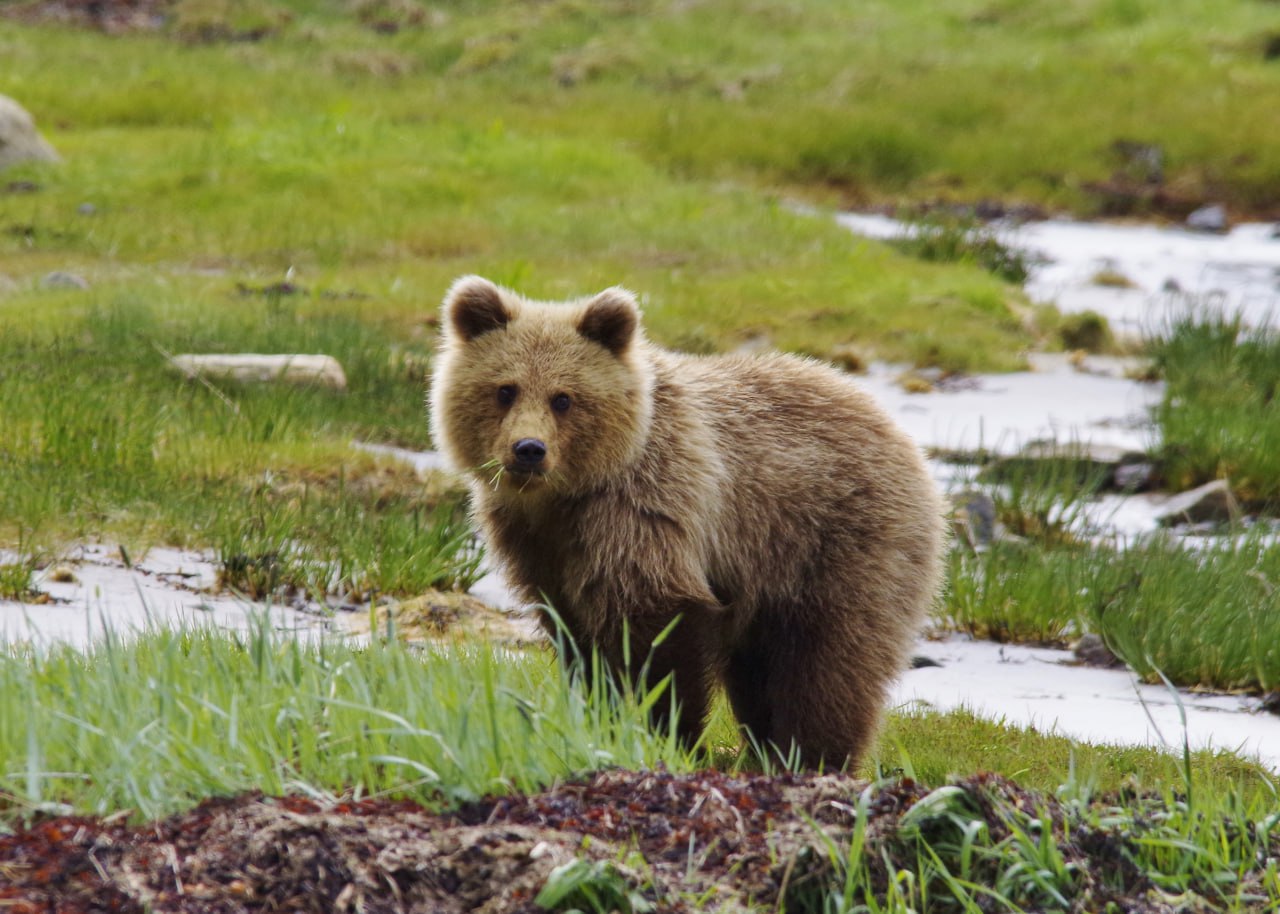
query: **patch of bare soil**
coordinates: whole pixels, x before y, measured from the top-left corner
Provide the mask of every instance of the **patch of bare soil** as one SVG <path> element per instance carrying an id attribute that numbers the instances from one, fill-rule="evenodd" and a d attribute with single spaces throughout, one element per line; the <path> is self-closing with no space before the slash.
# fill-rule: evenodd
<path id="1" fill-rule="evenodd" d="M 608 771 L 540 793 L 485 799 L 449 813 L 434 813 L 406 801 L 352 800 L 326 804 L 298 796 L 270 798 L 255 794 L 206 801 L 192 810 L 143 827 L 84 817 L 50 818 L 0 838 L 0 909 L 10 914 L 113 912 L 196 912 L 214 914 L 265 911 L 318 912 L 531 912 L 543 909 L 534 901 L 557 869 L 573 861 L 608 880 L 623 901 L 610 908 L 672 912 L 757 909 L 820 910 L 822 897 L 843 884 L 832 851 L 848 847 L 865 783 L 843 776 L 791 775 L 780 776 Z M 943 850 L 960 808 L 966 820 L 983 822 L 993 847 L 1010 834 L 1009 823 L 1026 816 L 1053 821 L 1065 862 L 1075 874 L 1070 911 L 1158 912 L 1211 909 L 1162 895 L 1133 861 L 1130 836 L 1066 822 L 1066 813 L 1051 797 L 1029 793 L 1001 778 L 979 775 L 946 789 L 946 808 L 924 815 L 940 798 L 905 778 L 868 793 L 866 832 L 870 883 L 881 896 L 897 869 L 918 870 L 922 839 Z M 591 907 L 570 893 L 560 903 Z M 1005 864 L 994 857 L 973 872 Z"/>

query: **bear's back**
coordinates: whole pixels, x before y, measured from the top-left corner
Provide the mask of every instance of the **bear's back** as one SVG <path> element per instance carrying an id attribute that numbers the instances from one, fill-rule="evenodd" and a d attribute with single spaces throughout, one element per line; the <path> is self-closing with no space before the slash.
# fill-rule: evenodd
<path id="1" fill-rule="evenodd" d="M 698 470 L 717 489 L 698 501 L 711 509 L 685 512 L 688 522 L 702 524 L 712 575 L 723 590 L 751 602 L 770 598 L 795 599 L 808 581 L 824 576 L 823 563 L 852 553 L 905 555 L 929 567 L 941 541 L 941 504 L 918 449 L 869 396 L 833 367 L 787 355 L 739 355 L 700 357 L 663 353 L 657 357 L 659 386 L 665 377 L 678 386 L 679 401 L 697 414 L 695 442 L 684 441 L 684 449 L 709 466 Z M 670 412 L 655 407 L 653 436 L 662 438 Z M 665 470 L 668 478 L 681 475 L 680 465 L 671 463 Z"/>

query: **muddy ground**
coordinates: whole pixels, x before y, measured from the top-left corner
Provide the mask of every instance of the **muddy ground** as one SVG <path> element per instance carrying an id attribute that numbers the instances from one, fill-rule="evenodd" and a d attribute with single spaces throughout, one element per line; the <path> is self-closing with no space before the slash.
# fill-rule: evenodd
<path id="1" fill-rule="evenodd" d="M 614 770 L 535 794 L 490 798 L 441 814 L 407 801 L 352 799 L 326 804 L 299 796 L 271 798 L 255 794 L 209 800 L 187 812 L 146 825 L 128 825 L 115 818 L 51 817 L 0 837 L 0 909 L 9 914 L 113 912 L 422 912 L 532 912 L 546 909 L 536 900 L 548 883 L 565 889 L 554 903 L 546 894 L 541 902 L 556 909 L 684 912 L 698 910 L 821 910 L 822 896 L 845 885 L 832 849 L 848 847 L 865 783 L 844 776 L 687 774 Z M 989 857 L 979 852 L 972 877 L 994 880 L 1011 823 L 1041 817 L 1061 828 L 1060 851 L 1074 872 L 1071 910 L 1153 912 L 1208 910 L 1186 896 L 1163 896 L 1132 859 L 1134 834 L 1101 830 L 1077 821 L 1051 797 L 1031 794 L 995 776 L 976 776 L 936 794 L 904 778 L 873 789 L 864 796 L 870 884 L 882 898 L 893 867 L 919 872 L 922 838 L 947 855 L 948 830 L 958 821 L 984 821 Z M 571 891 L 575 872 L 595 894 Z M 1019 898 L 1025 906 L 1050 899 Z"/>

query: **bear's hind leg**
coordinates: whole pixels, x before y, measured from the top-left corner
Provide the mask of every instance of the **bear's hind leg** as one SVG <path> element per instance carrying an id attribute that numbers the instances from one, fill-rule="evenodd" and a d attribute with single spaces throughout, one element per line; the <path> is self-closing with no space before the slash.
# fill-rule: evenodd
<path id="1" fill-rule="evenodd" d="M 725 684 L 739 722 L 749 730 L 758 745 L 785 760 L 797 752 L 803 767 L 838 769 L 861 758 L 875 737 L 896 659 L 876 650 L 872 644 L 839 637 L 839 633 L 813 626 L 792 615 L 786 624 L 757 624 L 743 646 L 731 656 Z"/>
<path id="2" fill-rule="evenodd" d="M 757 639 L 750 639 L 744 645 L 730 654 L 725 670 L 724 683 L 727 696 L 743 735 L 758 751 L 771 752 L 769 744 L 773 728 L 770 703 L 768 697 L 770 685 L 768 672 L 771 664 L 767 655 L 768 645 Z"/>

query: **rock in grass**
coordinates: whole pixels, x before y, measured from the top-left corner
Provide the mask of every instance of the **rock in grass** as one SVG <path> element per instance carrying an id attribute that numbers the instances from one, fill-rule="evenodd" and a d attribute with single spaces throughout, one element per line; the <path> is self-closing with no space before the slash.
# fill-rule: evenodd
<path id="1" fill-rule="evenodd" d="M 342 366 L 332 356 L 313 354 L 184 354 L 171 357 L 170 362 L 173 367 L 191 378 L 202 376 L 229 379 L 244 382 L 262 382 L 281 381 L 325 386 L 340 390 L 346 390 L 347 382 Z"/>
<path id="2" fill-rule="evenodd" d="M 1167 527 L 1183 524 L 1212 523 L 1227 523 L 1239 520 L 1241 516 L 1241 509 L 1225 480 L 1216 480 L 1192 490 L 1173 496 L 1158 510 L 1156 518 L 1160 526 Z"/>
<path id="3" fill-rule="evenodd" d="M 40 135 L 30 114 L 12 98 L 0 94 L 0 170 L 22 162 L 33 161 L 59 161 L 59 156 L 50 144 Z"/>
<path id="4" fill-rule="evenodd" d="M 1188 215 L 1186 221 L 1187 228 L 1197 231 L 1219 234 L 1225 233 L 1229 227 L 1227 213 L 1225 207 L 1220 204 L 1209 204 L 1195 210 Z"/>
<path id="5" fill-rule="evenodd" d="M 1156 466 L 1152 463 L 1143 461 L 1120 464 L 1115 467 L 1112 478 L 1114 489 L 1127 493 L 1148 491 L 1154 485 L 1156 474 Z"/>
<path id="6" fill-rule="evenodd" d="M 42 287 L 50 289 L 64 289 L 87 290 L 91 287 L 89 282 L 77 274 L 64 271 L 54 271 L 45 275 L 41 281 Z"/>
<path id="7" fill-rule="evenodd" d="M 1084 665 L 1101 668 L 1116 668 L 1124 666 L 1124 662 L 1110 650 L 1101 636 L 1090 632 L 1081 638 L 1074 645 L 1073 652 L 1076 658 Z"/>
<path id="8" fill-rule="evenodd" d="M 997 507 L 992 497 L 987 493 L 975 490 L 966 490 L 952 497 L 953 509 L 953 527 L 957 535 L 975 549 L 984 548 L 990 545 L 997 537 Z"/>

